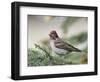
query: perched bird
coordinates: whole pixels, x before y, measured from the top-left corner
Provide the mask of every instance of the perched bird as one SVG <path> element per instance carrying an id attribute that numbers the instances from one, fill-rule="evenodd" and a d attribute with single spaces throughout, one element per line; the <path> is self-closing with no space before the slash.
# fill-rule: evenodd
<path id="1" fill-rule="evenodd" d="M 51 31 L 49 35 L 50 37 L 50 45 L 53 51 L 58 54 L 66 54 L 70 52 L 80 52 L 82 51 L 76 48 L 70 44 L 68 43 L 63 41 L 58 35 L 56 31 Z"/>

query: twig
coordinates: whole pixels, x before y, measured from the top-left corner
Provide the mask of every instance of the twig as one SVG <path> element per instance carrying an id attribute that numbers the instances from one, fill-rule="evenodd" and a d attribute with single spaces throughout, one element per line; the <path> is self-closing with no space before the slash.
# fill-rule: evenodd
<path id="1" fill-rule="evenodd" d="M 51 61 L 52 57 L 46 50 L 39 46 L 40 45 L 35 44 L 35 48 L 36 47 L 40 49 L 44 52 L 46 53 L 46 54 L 50 59 Z"/>

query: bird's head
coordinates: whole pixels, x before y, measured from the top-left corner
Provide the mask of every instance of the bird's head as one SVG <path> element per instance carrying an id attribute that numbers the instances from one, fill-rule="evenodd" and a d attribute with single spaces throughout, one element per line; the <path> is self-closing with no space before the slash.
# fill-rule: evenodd
<path id="1" fill-rule="evenodd" d="M 57 40 L 55 39 L 59 37 L 56 31 L 54 30 L 52 31 L 51 31 L 49 35 L 50 37 L 50 39 L 55 40 Z"/>

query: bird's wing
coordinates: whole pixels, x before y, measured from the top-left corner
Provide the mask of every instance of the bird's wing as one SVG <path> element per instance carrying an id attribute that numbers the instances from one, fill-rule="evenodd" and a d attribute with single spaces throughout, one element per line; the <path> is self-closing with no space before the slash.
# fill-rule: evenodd
<path id="1" fill-rule="evenodd" d="M 78 49 L 73 46 L 72 45 L 65 42 L 60 39 L 59 39 L 55 41 L 55 47 L 66 50 L 73 51 L 81 52 L 82 51 Z"/>

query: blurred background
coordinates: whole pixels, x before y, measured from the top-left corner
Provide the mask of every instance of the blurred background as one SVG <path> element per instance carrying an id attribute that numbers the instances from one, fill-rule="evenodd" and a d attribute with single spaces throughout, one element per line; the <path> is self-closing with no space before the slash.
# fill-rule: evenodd
<path id="1" fill-rule="evenodd" d="M 87 64 L 88 62 L 87 58 L 88 48 L 87 38 L 88 26 L 88 19 L 87 17 L 83 17 L 61 16 L 48 16 L 28 15 L 28 66 L 38 66 L 59 65 L 64 65 L 69 64 L 67 65 L 75 64 L 73 65 L 80 64 Z M 58 34 L 64 41 L 69 43 L 83 51 L 82 53 L 76 52 L 71 53 L 61 56 L 58 55 L 54 53 L 53 54 L 49 44 L 49 38 L 48 34 L 53 30 L 56 30 Z"/>

